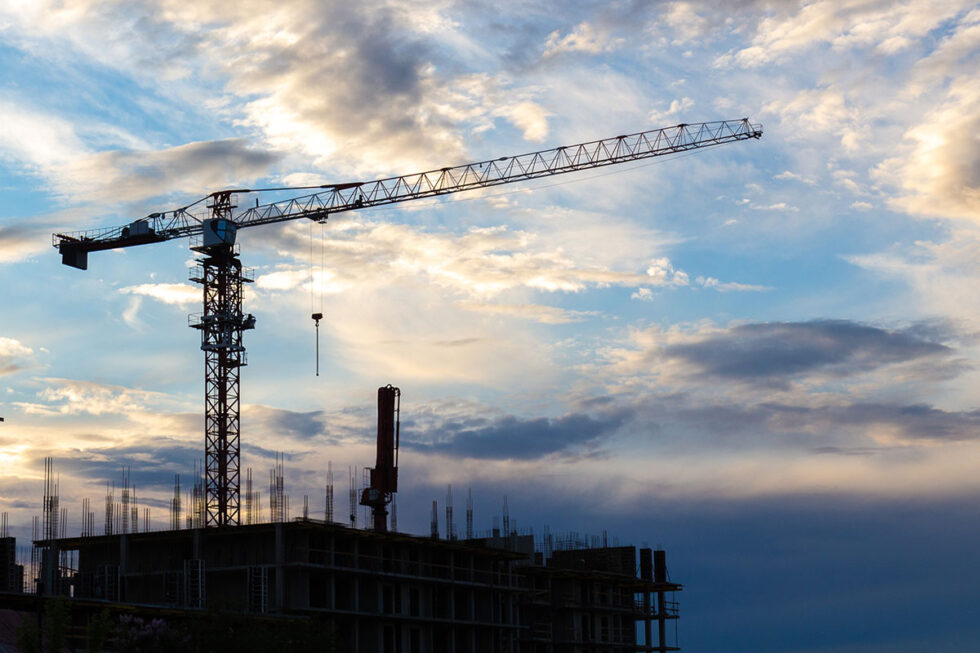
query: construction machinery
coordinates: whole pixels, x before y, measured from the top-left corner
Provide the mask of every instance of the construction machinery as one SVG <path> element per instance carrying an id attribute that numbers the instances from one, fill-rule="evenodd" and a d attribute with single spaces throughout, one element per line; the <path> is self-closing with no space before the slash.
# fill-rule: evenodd
<path id="1" fill-rule="evenodd" d="M 409 201 L 686 152 L 761 137 L 762 127 L 745 119 L 685 124 L 533 152 L 372 181 L 283 188 L 229 189 L 214 192 L 190 205 L 145 217 L 122 226 L 53 235 L 53 245 L 61 252 L 63 264 L 86 270 L 90 252 L 189 238 L 192 250 L 202 255 L 190 278 L 203 286 L 203 313 L 191 317 L 190 326 L 201 330 L 201 348 L 205 354 L 205 444 L 206 526 L 238 525 L 240 518 L 240 406 L 239 402 L 240 368 L 248 364 L 242 334 L 255 326 L 255 317 L 242 311 L 242 284 L 253 281 L 250 272 L 242 266 L 235 242 L 238 229 L 304 218 L 319 222 L 327 220 L 331 214 Z M 312 190 L 310 194 L 235 211 L 234 195 L 288 190 Z M 205 218 L 194 215 L 203 202 L 207 210 Z M 318 325 L 322 315 L 313 314 Z"/>
<path id="2" fill-rule="evenodd" d="M 370 482 L 368 487 L 364 488 L 360 498 L 360 505 L 369 506 L 372 510 L 374 531 L 383 532 L 387 530 L 387 507 L 391 502 L 397 489 L 398 474 L 398 458 L 400 422 L 400 389 L 389 385 L 378 389 L 378 423 L 376 461 L 375 467 L 370 470 Z"/>

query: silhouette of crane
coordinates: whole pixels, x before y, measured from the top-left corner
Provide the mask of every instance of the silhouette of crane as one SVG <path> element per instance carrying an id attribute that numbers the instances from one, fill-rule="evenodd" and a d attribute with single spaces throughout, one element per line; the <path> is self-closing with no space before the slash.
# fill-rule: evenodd
<path id="1" fill-rule="evenodd" d="M 528 153 L 372 181 L 292 187 L 220 190 L 181 208 L 151 215 L 122 226 L 53 235 L 53 245 L 61 252 L 63 264 L 86 270 L 90 252 L 161 242 L 179 238 L 192 238 L 191 249 L 201 255 L 190 279 L 203 285 L 203 313 L 191 316 L 190 325 L 201 331 L 201 348 L 205 354 L 205 461 L 206 511 L 205 526 L 238 525 L 240 518 L 240 405 L 239 400 L 240 368 L 247 364 L 242 332 L 255 327 L 255 317 L 242 311 L 242 284 L 253 281 L 248 270 L 243 269 L 235 243 L 238 229 L 304 218 L 319 222 L 326 221 L 331 214 L 449 194 L 690 151 L 761 137 L 762 127 L 745 119 L 685 124 Z M 310 194 L 237 211 L 232 198 L 237 193 L 257 193 L 290 190 L 315 190 Z M 209 215 L 202 220 L 190 211 L 204 201 Z M 313 317 L 318 325 L 322 315 L 315 313 Z"/>

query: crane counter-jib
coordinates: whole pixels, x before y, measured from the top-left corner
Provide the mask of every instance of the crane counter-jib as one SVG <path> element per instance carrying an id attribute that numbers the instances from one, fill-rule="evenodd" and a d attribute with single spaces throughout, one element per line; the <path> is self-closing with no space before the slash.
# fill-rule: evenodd
<path id="1" fill-rule="evenodd" d="M 266 189 L 241 189 L 220 191 L 208 197 L 228 196 L 233 193 L 312 189 L 319 191 L 307 195 L 245 209 L 234 215 L 225 215 L 239 228 L 269 224 L 302 218 L 322 221 L 331 214 L 460 192 L 623 163 L 761 137 L 763 128 L 745 119 L 686 124 L 582 143 L 371 181 L 303 187 Z M 189 212 L 189 206 L 162 213 L 156 213 L 123 226 L 54 235 L 53 243 L 63 255 L 63 263 L 86 270 L 88 252 L 160 242 L 177 238 L 199 236 L 204 230 L 204 221 Z"/>

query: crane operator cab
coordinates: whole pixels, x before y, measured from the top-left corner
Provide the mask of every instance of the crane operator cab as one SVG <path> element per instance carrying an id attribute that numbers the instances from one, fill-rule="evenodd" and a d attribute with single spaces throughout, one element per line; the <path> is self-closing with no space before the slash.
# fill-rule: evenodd
<path id="1" fill-rule="evenodd" d="M 237 230 L 237 224 L 225 218 L 212 218 L 204 220 L 203 225 L 203 247 L 209 247 L 223 245 L 235 245 Z"/>

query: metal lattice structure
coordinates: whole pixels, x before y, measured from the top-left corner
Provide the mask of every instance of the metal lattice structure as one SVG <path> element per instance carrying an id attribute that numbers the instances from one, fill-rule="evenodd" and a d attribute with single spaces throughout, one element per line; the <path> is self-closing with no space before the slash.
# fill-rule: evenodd
<path id="1" fill-rule="evenodd" d="M 355 182 L 296 188 L 319 188 L 325 191 L 247 209 L 234 216 L 233 221 L 240 228 L 304 218 L 318 220 L 326 219 L 330 214 L 454 193 L 678 153 L 761 137 L 762 127 L 745 119 L 680 125 L 529 153 L 367 182 Z M 53 243 L 63 255 L 66 264 L 85 269 L 84 253 L 201 235 L 203 222 L 190 211 L 204 199 L 191 205 L 162 213 L 154 213 L 129 225 L 85 231 L 54 234 Z M 291 190 L 283 188 L 268 189 L 243 189 L 220 191 L 225 193 Z"/>
<path id="2" fill-rule="evenodd" d="M 221 190 L 187 206 L 145 217 L 123 226 L 56 234 L 52 237 L 65 265 L 87 270 L 89 252 L 161 242 L 179 238 L 202 239 L 191 249 L 203 255 L 190 279 L 203 285 L 203 314 L 191 316 L 190 325 L 202 331 L 201 348 L 205 353 L 205 526 L 227 526 L 240 524 L 240 369 L 247 364 L 242 334 L 255 326 L 254 316 L 243 313 L 242 286 L 253 279 L 242 266 L 235 248 L 236 229 L 303 218 L 323 222 L 331 214 L 444 195 L 690 151 L 761 137 L 762 127 L 743 119 L 686 124 L 522 154 L 372 181 L 285 188 Z M 312 189 L 318 192 L 235 212 L 231 197 L 236 193 L 294 190 Z M 195 216 L 195 206 L 210 199 L 207 218 Z"/>
<path id="3" fill-rule="evenodd" d="M 191 275 L 191 280 L 203 285 L 204 313 L 198 318 L 192 317 L 189 325 L 201 331 L 201 348 L 205 354 L 205 503 L 204 526 L 238 525 L 240 521 L 240 368 L 247 364 L 245 348 L 243 344 L 243 331 L 254 328 L 255 318 L 243 312 L 243 283 L 252 281 L 250 274 L 242 266 L 233 246 L 225 242 L 201 244 L 192 248 L 204 255 Z M 228 195 L 219 195 L 210 207 L 216 219 L 228 219 L 233 208 Z"/>

